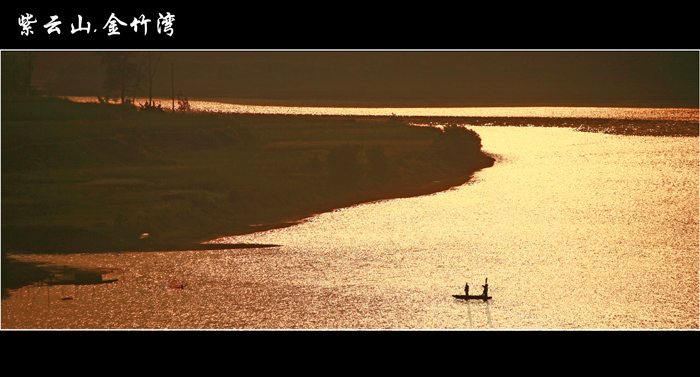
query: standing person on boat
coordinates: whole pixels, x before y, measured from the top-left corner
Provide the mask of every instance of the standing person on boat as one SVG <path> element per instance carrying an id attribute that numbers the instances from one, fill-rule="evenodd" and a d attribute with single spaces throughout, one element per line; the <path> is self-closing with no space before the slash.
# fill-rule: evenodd
<path id="1" fill-rule="evenodd" d="M 467 282 L 464 289 L 465 291 L 465 296 L 469 296 L 469 287 L 468 282 Z"/>
<path id="2" fill-rule="evenodd" d="M 488 296 L 488 280 L 486 277 L 485 285 L 483 285 L 483 296 L 486 297 Z"/>

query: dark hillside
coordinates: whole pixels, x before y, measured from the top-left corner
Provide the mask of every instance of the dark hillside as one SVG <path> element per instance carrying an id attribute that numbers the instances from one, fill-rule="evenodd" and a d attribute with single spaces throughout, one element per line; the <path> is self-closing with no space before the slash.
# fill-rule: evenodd
<path id="1" fill-rule="evenodd" d="M 216 237 L 248 232 L 292 223 L 313 214 L 368 201 L 436 192 L 467 181 L 474 171 L 492 165 L 494 160 L 481 153 L 481 139 L 475 132 L 451 126 L 445 132 L 435 128 L 410 126 L 394 118 L 370 118 L 178 113 L 139 110 L 129 105 L 79 104 L 52 98 L 3 98 L 2 139 L 2 251 L 54 253 L 186 248 Z"/>

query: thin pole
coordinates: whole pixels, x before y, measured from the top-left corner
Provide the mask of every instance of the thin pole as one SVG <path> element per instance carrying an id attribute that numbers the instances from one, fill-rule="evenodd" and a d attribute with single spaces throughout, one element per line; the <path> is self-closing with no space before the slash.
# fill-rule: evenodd
<path id="1" fill-rule="evenodd" d="M 152 80 L 153 76 L 151 70 L 151 54 L 149 50 L 148 55 L 148 61 L 149 89 L 149 106 L 153 106 L 152 95 Z"/>
<path id="2" fill-rule="evenodd" d="M 172 96 L 172 112 L 174 115 L 175 110 L 174 99 L 174 63 L 171 63 L 171 78 Z"/>

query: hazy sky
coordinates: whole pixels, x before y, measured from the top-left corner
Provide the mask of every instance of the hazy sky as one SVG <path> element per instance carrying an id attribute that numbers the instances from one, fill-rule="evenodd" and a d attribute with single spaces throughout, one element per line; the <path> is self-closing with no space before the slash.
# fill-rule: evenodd
<path id="1" fill-rule="evenodd" d="M 174 73 L 175 92 L 191 98 L 220 97 L 251 99 L 373 101 L 457 106 L 492 105 L 642 105 L 698 107 L 698 51 L 274 51 L 173 52 L 152 52 L 163 55 L 156 76 L 155 90 L 169 97 L 171 92 L 171 68 Z M 95 95 L 100 89 L 102 68 L 94 52 L 42 52 L 37 55 L 35 78 L 49 89 L 70 94 Z"/>

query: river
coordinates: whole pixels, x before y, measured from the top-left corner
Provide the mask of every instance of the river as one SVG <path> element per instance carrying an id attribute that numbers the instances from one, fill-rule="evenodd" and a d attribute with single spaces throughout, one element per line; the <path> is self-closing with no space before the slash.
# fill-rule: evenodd
<path id="1" fill-rule="evenodd" d="M 275 244 L 280 247 L 205 251 L 22 256 L 22 260 L 80 267 L 106 267 L 116 270 L 104 278 L 118 279 L 115 283 L 78 286 L 29 286 L 15 291 L 2 302 L 2 328 L 200 329 L 698 329 L 699 312 L 698 175 L 699 155 L 698 137 L 629 136 L 579 132 L 571 128 L 471 126 L 482 138 L 484 150 L 499 157 L 495 166 L 478 172 L 470 183 L 432 195 L 367 203 L 318 215 L 295 226 L 211 241 L 217 243 L 249 242 Z M 462 293 L 468 281 L 471 294 L 480 294 L 487 278 L 491 301 L 462 301 L 451 296 Z"/>

